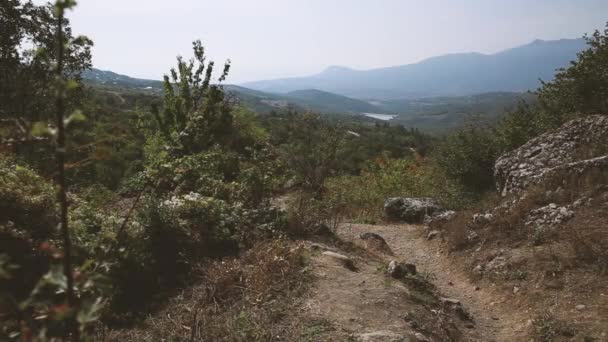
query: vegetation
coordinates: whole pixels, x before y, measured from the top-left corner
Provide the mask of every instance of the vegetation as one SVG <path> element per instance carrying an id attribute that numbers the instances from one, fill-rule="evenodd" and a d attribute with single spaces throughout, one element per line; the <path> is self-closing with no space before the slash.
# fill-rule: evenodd
<path id="1" fill-rule="evenodd" d="M 432 197 L 453 208 L 465 207 L 493 187 L 492 167 L 496 157 L 574 116 L 607 110 L 606 49 L 608 30 L 588 38 L 589 50 L 580 53 L 579 60 L 537 91 L 535 104 L 523 104 L 494 126 L 472 124 L 443 137 L 433 137 L 399 125 L 286 110 L 261 116 L 233 101 L 223 85 L 231 69 L 228 61 L 218 73 L 200 41 L 194 41 L 192 59 L 177 58 L 177 65 L 158 83 L 122 78 L 120 88 L 99 83 L 92 88 L 82 83 L 82 74 L 91 67 L 91 40 L 73 36 L 64 12 L 74 6 L 74 1 L 59 0 L 53 5 L 38 6 L 29 1 L 7 0 L 0 5 L 3 29 L 0 47 L 0 138 L 0 339 L 29 341 L 59 339 L 75 341 L 105 335 L 121 336 L 119 329 L 141 323 L 168 339 L 192 339 L 265 341 L 278 334 L 289 336 L 289 322 L 275 312 L 289 310 L 289 298 L 305 291 L 306 255 L 296 241 L 299 237 L 330 233 L 343 220 L 373 222 L 382 220 L 381 205 L 390 196 Z M 175 303 L 175 292 L 196 288 L 202 297 L 190 292 L 192 323 L 185 331 L 146 319 L 154 311 L 169 312 L 162 304 Z M 323 95 L 328 112 L 350 105 L 354 112 L 372 106 L 360 101 Z M 605 246 L 594 244 L 576 251 L 591 261 L 606 260 Z M 311 90 L 287 95 L 308 104 Z M 274 203 L 286 198 L 286 210 Z M 33 45 L 24 49 L 25 40 Z"/>

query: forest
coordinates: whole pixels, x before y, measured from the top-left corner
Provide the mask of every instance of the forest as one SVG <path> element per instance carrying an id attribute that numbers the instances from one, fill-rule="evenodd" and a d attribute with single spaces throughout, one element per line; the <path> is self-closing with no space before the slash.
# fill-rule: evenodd
<path id="1" fill-rule="evenodd" d="M 197 288 L 195 311 L 184 314 L 200 324 L 208 341 L 268 341 L 277 334 L 302 336 L 281 319 L 294 298 L 307 290 L 307 252 L 291 246 L 296 241 L 332 234 L 341 222 L 377 223 L 385 220 L 382 210 L 384 199 L 397 196 L 431 197 L 450 209 L 467 209 L 481 202 L 495 189 L 493 165 L 498 157 L 573 118 L 608 112 L 608 30 L 587 37 L 587 49 L 571 64 L 535 92 L 536 102 L 522 103 L 502 118 L 489 122 L 471 119 L 460 127 L 438 136 L 393 123 L 289 109 L 259 115 L 235 100 L 223 87 L 230 76 L 231 63 L 215 64 L 200 40 L 193 41 L 191 55 L 177 58 L 175 66 L 163 76 L 163 91 L 157 94 L 85 84 L 81 75 L 92 67 L 92 39 L 73 33 L 65 15 L 76 6 L 74 0 L 57 0 L 54 4 L 36 5 L 29 1 L 6 0 L 0 5 L 2 25 L 0 56 L 0 340 L 31 341 L 62 340 L 138 340 L 128 333 L 187 289 Z M 194 329 L 161 331 L 166 341 L 195 341 Z M 274 303 L 271 309 L 259 303 Z"/>

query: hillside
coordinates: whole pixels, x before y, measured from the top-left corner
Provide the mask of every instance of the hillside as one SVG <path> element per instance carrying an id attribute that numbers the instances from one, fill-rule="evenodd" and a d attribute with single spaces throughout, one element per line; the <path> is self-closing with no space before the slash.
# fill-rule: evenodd
<path id="1" fill-rule="evenodd" d="M 297 103 L 312 110 L 316 109 L 325 112 L 342 113 L 346 112 L 353 113 L 362 113 L 369 112 L 376 113 L 382 111 L 381 109 L 367 102 L 315 89 L 309 89 L 307 90 L 300 90 L 287 93 L 286 96 L 295 103 Z"/>
<path id="2" fill-rule="evenodd" d="M 343 67 L 333 66 L 314 76 L 260 81 L 244 83 L 244 87 L 270 92 L 283 93 L 306 89 L 317 89 L 356 98 L 369 99 L 412 98 L 446 96 L 459 96 L 490 92 L 519 92 L 536 89 L 540 84 L 539 79 L 549 80 L 553 78 L 556 69 L 567 66 L 586 45 L 584 39 L 564 39 L 553 41 L 536 40 L 532 43 L 489 55 L 477 53 L 466 53 L 452 54 L 429 58 L 418 63 L 392 67 L 367 70 L 355 70 Z"/>
<path id="3" fill-rule="evenodd" d="M 467 96 L 426 98 L 422 99 L 386 99 L 367 102 L 315 89 L 298 90 L 284 94 L 271 93 L 234 85 L 225 85 L 225 88 L 235 101 L 260 114 L 267 114 L 274 111 L 295 110 L 302 112 L 309 111 L 325 114 L 347 114 L 376 113 L 395 114 L 394 122 L 408 127 L 417 128 L 425 131 L 442 132 L 452 128 L 461 126 L 467 119 L 473 115 L 479 114 L 489 121 L 493 121 L 503 116 L 508 110 L 512 109 L 522 100 L 530 102 L 534 101 L 534 96 L 530 94 L 509 92 L 485 93 Z M 151 80 L 138 79 L 108 71 L 103 71 L 96 69 L 91 69 L 84 74 L 85 81 L 91 85 L 114 94 L 121 93 L 141 93 L 151 95 L 159 94 L 162 90 L 162 82 Z M 339 69 L 334 72 L 339 73 Z"/>
<path id="4" fill-rule="evenodd" d="M 331 93 L 313 89 L 297 91 L 286 94 L 274 94 L 251 89 L 235 85 L 225 85 L 226 90 L 239 102 L 257 112 L 265 114 L 273 111 L 291 109 L 302 111 L 311 111 L 328 114 L 356 114 L 366 112 L 382 112 L 380 108 L 361 100 L 354 99 Z M 141 79 L 92 68 L 82 74 L 85 81 L 94 86 L 114 90 L 135 90 L 150 93 L 158 93 L 162 91 L 163 85 L 161 81 Z"/>
<path id="5" fill-rule="evenodd" d="M 140 90 L 153 91 L 161 91 L 163 86 L 163 81 L 134 78 L 129 76 L 118 74 L 114 72 L 91 68 L 92 69 L 85 70 L 82 75 L 83 79 L 87 82 L 94 85 L 103 86 L 127 88 L 135 88 Z"/>

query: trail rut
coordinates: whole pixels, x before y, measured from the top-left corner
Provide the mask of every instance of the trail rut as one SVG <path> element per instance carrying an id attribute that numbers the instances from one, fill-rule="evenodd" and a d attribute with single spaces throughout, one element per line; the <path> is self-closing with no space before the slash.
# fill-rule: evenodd
<path id="1" fill-rule="evenodd" d="M 317 317 L 322 317 L 333 323 L 344 334 L 336 333 L 328 335 L 325 340 L 339 341 L 349 333 L 353 336 L 357 333 L 386 330 L 394 332 L 411 331 L 402 317 L 410 310 L 406 301 L 400 300 L 400 288 L 383 286 L 384 276 L 381 268 L 391 259 L 412 263 L 434 283 L 443 297 L 458 299 L 473 318 L 475 325 L 467 329 L 462 329 L 462 335 L 454 339 L 459 341 L 499 342 L 506 341 L 527 341 L 527 322 L 531 318 L 525 311 L 519 312 L 498 289 L 488 288 L 477 288 L 469 279 L 457 262 L 442 250 L 439 242 L 426 240 L 423 236 L 423 227 L 414 225 L 379 225 L 343 224 L 336 234 L 343 240 L 363 246 L 359 234 L 371 232 L 378 234 L 384 238 L 395 255 L 391 256 L 382 256 L 376 260 L 359 260 L 360 272 L 351 272 L 343 268 L 334 268 L 329 260 L 323 260 L 319 266 L 321 278 L 305 309 Z"/>

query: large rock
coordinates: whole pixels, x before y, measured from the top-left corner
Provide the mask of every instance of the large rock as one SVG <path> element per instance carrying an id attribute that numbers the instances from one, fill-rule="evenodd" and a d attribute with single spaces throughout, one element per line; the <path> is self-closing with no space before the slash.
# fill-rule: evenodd
<path id="1" fill-rule="evenodd" d="M 495 164 L 495 176 L 498 190 L 504 195 L 511 193 L 517 193 L 532 185 L 537 184 L 551 176 L 562 173 L 573 174 L 579 174 L 591 168 L 608 167 L 608 155 L 593 155 L 590 151 L 601 144 L 605 144 L 608 139 L 608 117 L 601 115 L 593 115 L 570 121 L 558 129 L 531 140 L 519 148 L 500 157 Z"/>
<path id="2" fill-rule="evenodd" d="M 426 216 L 431 216 L 444 211 L 439 205 L 438 203 L 431 199 L 427 198 L 410 198 L 398 197 L 396 198 L 390 198 L 385 201 L 384 208 L 385 213 L 390 219 L 403 221 L 409 223 L 422 223 Z"/>

